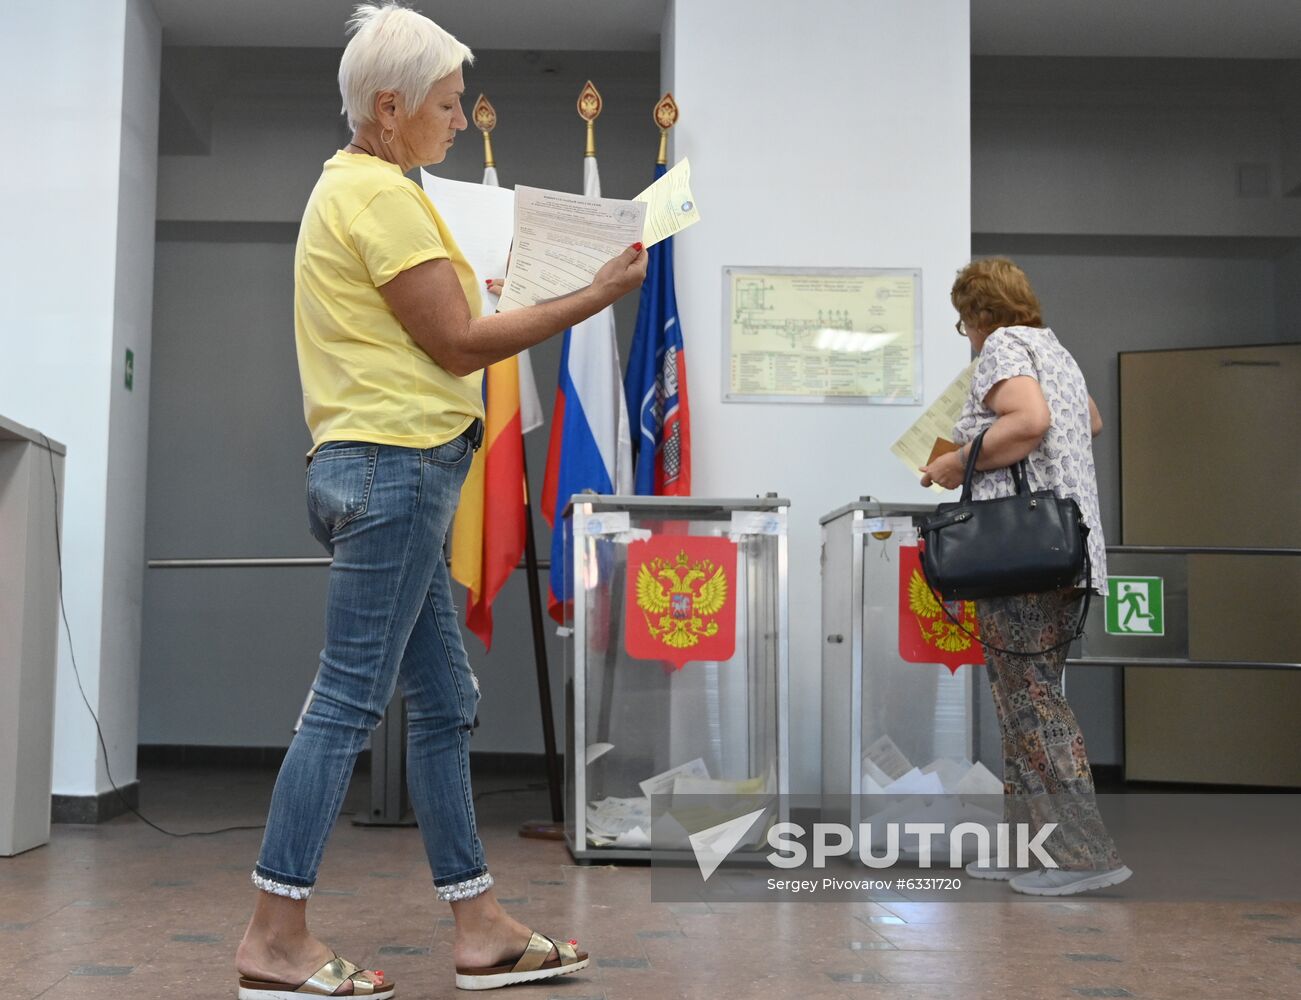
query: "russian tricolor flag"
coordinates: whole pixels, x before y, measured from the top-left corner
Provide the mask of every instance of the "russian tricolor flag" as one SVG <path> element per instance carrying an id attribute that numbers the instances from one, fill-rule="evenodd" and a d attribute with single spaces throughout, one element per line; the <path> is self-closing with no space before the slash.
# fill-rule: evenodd
<path id="1" fill-rule="evenodd" d="M 542 496 L 542 514 L 552 528 L 549 611 L 557 621 L 564 621 L 565 606 L 573 597 L 572 580 L 566 580 L 565 525 L 561 523 L 564 509 L 572 495 L 588 490 L 603 494 L 628 494 L 632 487 L 630 430 L 612 311 L 609 307 L 565 332 Z M 584 195 L 601 197 L 596 157 L 590 156 L 584 160 Z"/>

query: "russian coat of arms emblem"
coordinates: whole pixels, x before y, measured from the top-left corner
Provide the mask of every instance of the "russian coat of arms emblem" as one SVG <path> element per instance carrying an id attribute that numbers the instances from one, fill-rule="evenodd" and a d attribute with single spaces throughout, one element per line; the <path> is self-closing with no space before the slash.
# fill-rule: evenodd
<path id="1" fill-rule="evenodd" d="M 975 664 L 983 662 L 983 649 L 975 639 L 979 631 L 974 603 L 970 601 L 941 602 L 927 583 L 921 571 L 918 547 L 901 545 L 899 553 L 899 649 L 901 658 L 910 662 L 942 664 L 954 673 L 961 664 Z"/>
<path id="2" fill-rule="evenodd" d="M 686 536 L 660 536 L 629 545 L 627 612 L 625 618 L 628 654 L 639 659 L 668 660 L 679 668 L 690 660 L 727 660 L 735 652 L 735 608 L 733 588 L 736 560 L 736 544 L 724 538 Z"/>

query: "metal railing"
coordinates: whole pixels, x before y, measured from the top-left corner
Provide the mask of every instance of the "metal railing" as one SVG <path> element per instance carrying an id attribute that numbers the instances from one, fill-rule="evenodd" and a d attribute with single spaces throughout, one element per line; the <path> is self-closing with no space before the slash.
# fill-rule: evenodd
<path id="1" fill-rule="evenodd" d="M 197 569 L 327 567 L 333 563 L 331 557 L 217 557 L 208 558 L 151 559 L 147 561 L 147 569 Z M 549 560 L 538 560 L 538 569 L 550 569 Z M 515 567 L 518 570 L 526 570 L 526 564 L 522 562 Z"/>
<path id="2" fill-rule="evenodd" d="M 1095 602 L 1096 613 L 1091 615 L 1085 635 L 1084 648 L 1094 647 L 1096 654 L 1069 656 L 1068 665 L 1114 667 L 1151 667 L 1212 669 L 1301 670 L 1301 663 L 1284 660 L 1226 659 L 1193 658 L 1188 655 L 1190 625 L 1187 561 L 1178 557 L 1202 556 L 1301 558 L 1301 548 L 1248 546 L 1233 547 L 1193 546 L 1117 545 L 1107 547 L 1109 575 L 1121 577 L 1143 573 L 1164 572 L 1171 586 L 1166 611 L 1174 611 L 1176 628 L 1173 634 L 1162 636 L 1153 650 L 1154 637 L 1106 632 L 1105 602 Z"/>

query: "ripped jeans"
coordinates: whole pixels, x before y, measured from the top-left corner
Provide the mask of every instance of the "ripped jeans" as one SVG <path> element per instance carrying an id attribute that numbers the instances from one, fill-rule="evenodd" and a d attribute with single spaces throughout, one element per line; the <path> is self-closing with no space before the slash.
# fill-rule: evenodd
<path id="1" fill-rule="evenodd" d="M 262 890 L 297 899 L 306 898 L 314 887 L 325 844 L 339 814 L 358 755 L 400 684 L 408 712 L 407 776 L 409 790 L 439 897 L 450 901 L 480 894 L 492 885 L 476 828 L 469 772 L 468 746 L 479 696 L 457 624 L 443 546 L 483 426 L 476 421 L 463 435 L 443 445 L 423 450 L 354 442 L 325 443 L 312 458 L 306 478 L 311 531 L 334 556 L 329 578 L 324 647 L 310 705 L 279 772 L 253 881 Z"/>

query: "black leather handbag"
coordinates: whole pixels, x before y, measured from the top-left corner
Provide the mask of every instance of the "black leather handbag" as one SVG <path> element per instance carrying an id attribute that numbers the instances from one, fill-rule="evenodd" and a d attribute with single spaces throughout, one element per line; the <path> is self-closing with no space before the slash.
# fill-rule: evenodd
<path id="1" fill-rule="evenodd" d="M 1081 635 L 1088 612 L 1092 581 L 1087 542 L 1088 528 L 1074 498 L 1059 498 L 1050 490 L 1031 492 L 1025 460 L 1010 467 L 1016 488 L 1014 495 L 983 501 L 972 501 L 972 482 L 986 429 L 972 441 L 960 497 L 957 502 L 938 505 L 936 512 L 923 520 L 919 531 L 923 542 L 920 561 L 927 584 L 947 601 L 966 600 L 1052 591 L 1074 585 L 1083 575 L 1086 579 L 1085 597 L 1078 625 L 1070 639 L 1041 651 L 1002 650 L 982 642 L 988 649 L 1034 656 L 1060 648 Z"/>

